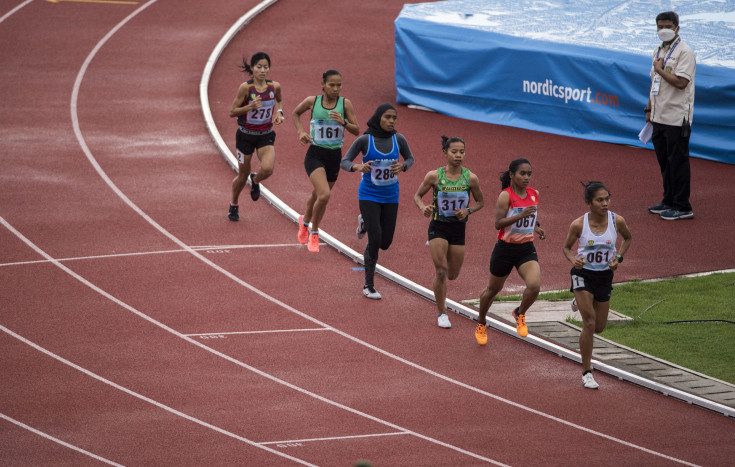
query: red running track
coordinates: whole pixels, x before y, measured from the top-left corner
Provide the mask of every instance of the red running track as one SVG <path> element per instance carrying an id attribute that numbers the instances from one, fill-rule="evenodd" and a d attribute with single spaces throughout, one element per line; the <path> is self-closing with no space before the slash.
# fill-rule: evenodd
<path id="1" fill-rule="evenodd" d="M 0 12 L 0 40 L 3 60 L 0 222 L 0 353 L 2 357 L 0 459 L 7 465 L 161 464 L 346 465 L 368 458 L 376 465 L 574 464 L 727 465 L 735 452 L 734 421 L 599 374 L 600 391 L 582 389 L 578 366 L 494 331 L 483 349 L 474 343 L 472 322 L 455 316 L 450 332 L 435 327 L 432 305 L 395 285 L 378 280 L 385 299 L 375 303 L 360 297 L 361 270 L 328 247 L 316 256 L 295 243 L 295 226 L 263 202 L 249 205 L 241 223 L 231 223 L 224 217 L 232 172 L 217 154 L 203 125 L 196 92 L 205 59 L 232 23 L 257 2 L 160 1 L 134 4 L 4 3 Z M 321 68 L 338 67 L 346 77 L 345 95 L 354 100 L 362 126 L 377 103 L 391 99 L 392 22 L 401 6 L 381 3 L 283 0 L 261 15 L 231 45 L 216 68 L 211 91 L 214 112 L 227 140 L 236 127 L 223 115 L 241 78 L 235 67 L 241 55 L 263 48 L 274 56 L 273 77 L 283 83 L 287 108 L 317 90 Z M 417 154 L 417 169 L 406 173 L 398 239 L 384 256 L 385 264 L 428 286 L 431 265 L 421 246 L 425 226 L 410 207 L 410 195 L 425 171 L 437 164 L 439 133 L 467 134 L 468 143 L 508 157 L 520 137 L 530 149 L 550 158 L 566 152 L 572 158 L 652 157 L 646 152 L 455 120 L 400 108 L 400 127 Z M 308 191 L 294 132 L 289 121 L 279 132 L 277 173 L 266 185 L 297 209 Z M 476 250 L 449 296 L 481 289 L 492 238 L 487 210 L 472 221 Z M 323 228 L 359 249 L 352 235 L 357 180 L 342 173 Z M 578 203 L 570 215 L 552 212 L 555 185 L 542 180 L 564 170 L 535 163 L 538 187 L 548 194 L 550 230 L 569 222 L 583 207 Z M 344 28 L 329 64 L 310 58 L 336 17 Z M 488 198 L 494 197 L 490 175 L 500 168 L 470 163 L 481 175 Z M 731 168 L 694 160 L 696 174 L 707 171 L 731 174 Z M 620 203 L 636 218 L 628 188 L 620 187 Z M 703 215 L 689 225 L 707 228 L 706 201 L 698 199 Z M 557 253 L 549 241 L 544 270 L 552 269 Z M 686 226 L 665 224 L 667 229 L 687 234 Z M 696 268 L 721 268 L 714 262 Z"/>

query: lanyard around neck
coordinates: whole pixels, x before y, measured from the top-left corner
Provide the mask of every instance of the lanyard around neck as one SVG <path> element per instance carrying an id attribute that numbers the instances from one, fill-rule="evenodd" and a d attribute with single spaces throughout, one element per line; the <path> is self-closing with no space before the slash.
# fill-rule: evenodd
<path id="1" fill-rule="evenodd" d="M 665 68 L 666 63 L 671 56 L 675 49 L 678 45 L 680 41 L 681 37 L 677 37 L 676 41 L 673 43 L 668 53 L 664 59 L 662 68 Z M 656 59 L 657 58 L 658 60 L 661 49 L 661 47 L 660 46 L 657 51 Z"/>

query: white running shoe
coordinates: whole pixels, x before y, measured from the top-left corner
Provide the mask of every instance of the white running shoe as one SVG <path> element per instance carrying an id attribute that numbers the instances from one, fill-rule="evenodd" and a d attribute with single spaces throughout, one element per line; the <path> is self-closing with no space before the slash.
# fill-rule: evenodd
<path id="1" fill-rule="evenodd" d="M 439 327 L 448 329 L 451 328 L 451 324 L 448 318 L 448 317 L 447 313 L 443 313 L 439 315 L 438 316 L 438 325 Z"/>
<path id="2" fill-rule="evenodd" d="M 361 214 L 359 214 L 357 219 L 358 221 L 358 225 L 356 229 L 356 234 L 359 239 L 361 239 L 365 236 L 366 232 L 364 225 L 364 222 Z"/>
<path id="3" fill-rule="evenodd" d="M 585 388 L 594 389 L 598 389 L 599 387 L 598 383 L 595 380 L 591 372 L 587 373 L 585 373 L 582 378 L 582 381 Z"/>
<path id="4" fill-rule="evenodd" d="M 571 309 L 573 312 L 577 312 L 578 311 L 578 307 L 576 302 L 576 298 L 572 300 L 571 305 Z"/>
<path id="5" fill-rule="evenodd" d="M 366 297 L 371 299 L 378 300 L 382 298 L 382 296 L 371 286 L 367 286 L 366 284 L 363 289 L 363 293 Z"/>

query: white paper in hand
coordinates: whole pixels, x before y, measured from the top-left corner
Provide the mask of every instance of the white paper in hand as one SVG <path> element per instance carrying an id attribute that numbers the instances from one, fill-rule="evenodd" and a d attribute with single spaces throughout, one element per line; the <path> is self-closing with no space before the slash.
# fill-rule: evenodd
<path id="1" fill-rule="evenodd" d="M 652 135 L 652 128 L 653 130 L 652 123 L 648 122 L 646 124 L 640 132 L 638 136 L 639 139 L 642 143 L 647 144 L 650 142 Z"/>

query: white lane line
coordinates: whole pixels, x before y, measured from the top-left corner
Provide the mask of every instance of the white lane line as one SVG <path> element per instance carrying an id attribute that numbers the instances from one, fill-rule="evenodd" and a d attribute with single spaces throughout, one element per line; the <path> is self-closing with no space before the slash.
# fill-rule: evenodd
<path id="1" fill-rule="evenodd" d="M 107 175 L 91 152 L 81 131 L 78 116 L 77 103 L 82 81 L 91 62 L 98 52 L 111 37 L 129 21 L 157 0 L 151 0 L 136 10 L 110 30 L 98 43 L 86 58 L 78 73 L 73 87 L 70 105 L 71 116 L 74 132 L 82 150 L 90 163 L 102 179 L 119 198 L 161 233 L 173 242 L 216 270 L 243 286 L 266 299 L 323 327 L 329 326 L 293 308 L 258 289 L 211 261 L 166 230 L 126 196 Z M 122 302 L 75 273 L 54 259 L 54 264 L 106 297 L 148 321 L 210 352 L 272 380 L 322 401 L 372 420 L 392 427 L 397 430 L 404 430 L 403 428 L 386 421 L 310 392 L 248 365 L 202 344 L 157 321 Z M 411 432 L 415 436 L 475 458 L 499 465 L 504 464 L 419 433 Z M 37 247 L 0 217 L 1 222 L 48 260 L 53 259 Z M 255 11 L 274 2 L 270 0 L 265 0 L 251 11 Z"/>
<path id="2" fill-rule="evenodd" d="M 42 353 L 95 379 L 116 389 L 178 416 L 225 435 L 248 444 L 252 446 L 289 459 L 304 465 L 313 465 L 309 463 L 281 452 L 262 445 L 251 440 L 218 427 L 175 409 L 129 389 L 88 370 L 50 351 L 14 332 L 1 324 L 0 325 L 0 330 Z"/>
<path id="3" fill-rule="evenodd" d="M 351 439 L 378 437 L 392 436 L 401 435 L 407 435 L 411 433 L 405 432 L 394 432 L 390 433 L 380 433 L 363 435 L 345 436 L 331 437 L 315 438 L 294 440 L 262 442 L 258 444 L 265 445 L 270 445 L 274 444 L 277 445 L 284 444 L 303 443 L 310 442 L 327 441 Z"/>
<path id="4" fill-rule="evenodd" d="M 299 243 L 287 243 L 285 244 L 258 244 L 222 245 L 200 246 L 191 246 L 189 247 L 195 250 L 220 250 L 235 249 L 258 248 L 272 248 L 295 247 L 304 248 L 304 246 Z"/>
<path id="5" fill-rule="evenodd" d="M 311 331 L 332 331 L 332 328 L 305 328 L 303 329 L 292 329 L 272 330 L 250 331 L 231 332 L 209 333 L 183 334 L 188 337 L 204 336 L 237 335 L 257 334 L 274 333 L 308 332 Z"/>
<path id="6" fill-rule="evenodd" d="M 91 152 L 81 131 L 78 117 L 77 106 L 79 90 L 87 69 L 96 54 L 109 39 L 130 19 L 156 0 L 152 0 L 133 13 L 107 33 L 85 60 L 76 78 L 70 103 L 73 128 L 79 144 L 90 163 L 102 179 L 119 198 L 162 234 L 209 266 L 256 294 L 289 311 L 322 327 L 331 327 L 326 324 L 294 308 L 244 281 L 199 253 L 164 228 L 128 198 L 107 175 Z M 576 424 L 528 407 L 482 390 L 440 374 L 381 349 L 335 328 L 337 333 L 350 340 L 428 374 L 520 409 L 580 430 L 650 454 L 687 465 L 694 465 L 687 462 Z M 265 376 L 302 392 L 309 393 L 304 390 L 247 365 L 229 356 L 216 351 L 154 320 L 148 316 L 125 305 L 129 309 L 148 320 L 209 351 L 217 354 L 237 364 L 243 365 Z M 325 398 L 309 392 L 318 399 L 391 426 L 395 425 Z M 414 434 L 419 437 L 478 458 L 481 456 L 418 433 Z M 274 0 L 265 0 L 242 17 L 253 14 L 272 4 Z M 113 300 L 118 300 L 90 283 L 59 263 L 55 263 Z M 497 461 L 486 459 L 490 462 L 497 463 Z M 5 220 L 0 217 L 5 225 Z"/>
<path id="7" fill-rule="evenodd" d="M 24 236 L 0 216 L 0 222 L 26 244 L 65 272 L 96 292 L 134 314 L 155 325 L 201 348 L 235 364 L 292 389 L 332 405 L 401 431 L 409 431 L 392 423 L 355 409 L 306 390 L 249 365 L 203 344 L 179 332 L 143 313 L 122 301 L 95 285 L 53 258 Z M 450 383 L 525 411 L 602 438 L 660 457 L 686 465 L 695 466 L 690 463 L 568 421 L 477 388 L 419 365 L 359 339 L 335 328 L 331 328 L 336 333 L 352 341 L 413 368 Z M 292 312 L 323 327 L 329 328 L 326 324 L 270 296 L 219 267 L 214 265 L 219 270 L 256 293 Z M 470 456 L 500 465 L 500 463 L 455 446 L 416 432 L 411 432 L 415 436 Z"/>
<path id="8" fill-rule="evenodd" d="M 110 465 L 122 467 L 122 465 L 85 450 L 39 430 L 6 415 L 0 412 L 0 418 L 5 420 L 33 433 L 68 448 L 88 456 L 102 462 Z"/>
<path id="9" fill-rule="evenodd" d="M 175 249 L 171 250 L 164 250 L 144 252 L 136 252 L 113 254 L 83 256 L 79 257 L 57 258 L 56 260 L 61 262 L 72 261 L 126 257 L 153 255 L 177 253 L 189 253 L 190 249 Z M 303 245 L 296 243 L 290 244 L 264 244 L 242 245 L 208 246 L 192 246 L 190 250 L 201 251 L 220 251 L 236 249 L 249 249 L 293 247 L 298 247 L 303 248 Z M 26 265 L 44 263 L 48 263 L 50 260 L 36 260 L 4 263 L 0 263 L 0 267 Z"/>
<path id="10" fill-rule="evenodd" d="M 26 1 L 12 9 L 0 18 L 0 23 L 1 23 L 18 11 L 32 2 L 32 0 L 26 0 Z"/>
<path id="11" fill-rule="evenodd" d="M 408 430 L 400 426 L 332 400 L 276 377 L 268 373 L 207 346 L 195 339 L 188 337 L 172 328 L 156 320 L 115 297 L 109 293 L 92 283 L 63 264 L 55 260 L 43 250 L 32 242 L 0 216 L 0 223 L 40 255 L 48 259 L 56 266 L 83 284 L 119 306 L 152 324 L 196 346 L 223 359 L 263 377 L 303 394 L 325 403 L 392 428 L 397 431 L 409 432 L 419 438 L 475 458 L 499 465 L 506 465 L 420 433 Z M 303 313 L 293 309 L 297 313 L 324 327 L 329 327 Z M 248 287 L 267 297 L 263 292 L 243 282 Z"/>

